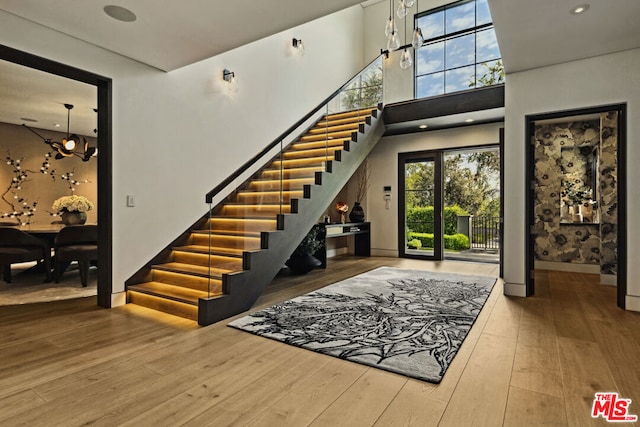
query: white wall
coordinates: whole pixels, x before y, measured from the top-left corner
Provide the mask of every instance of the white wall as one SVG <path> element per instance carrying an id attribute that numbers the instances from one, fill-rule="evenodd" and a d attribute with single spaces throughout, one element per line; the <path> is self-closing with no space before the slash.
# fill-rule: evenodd
<path id="1" fill-rule="evenodd" d="M 364 52 L 365 58 L 372 58 L 380 54 L 380 50 L 386 50 L 387 44 L 387 39 L 384 31 L 386 22 L 389 16 L 389 2 L 384 1 L 364 8 Z M 399 62 L 401 51 L 391 53 L 389 58 L 385 60 L 384 70 L 385 74 L 385 103 L 399 102 L 414 98 L 413 67 L 403 71 L 399 66 Z M 422 12 L 436 8 L 452 2 L 451 0 L 424 0 L 416 3 L 410 8 L 410 14 L 404 19 L 398 19 L 396 12 L 397 2 L 393 2 L 395 7 L 393 11 L 400 37 L 401 45 L 411 43 L 415 15 L 417 11 Z M 412 49 L 411 53 L 415 64 L 415 54 Z M 405 33 L 405 19 L 407 20 Z"/>
<path id="2" fill-rule="evenodd" d="M 112 78 L 113 84 L 113 292 L 124 291 L 124 281 L 206 211 L 204 195 L 363 67 L 363 9 L 356 6 L 173 72 L 165 73 L 9 14 L 0 11 L 0 41 L 8 46 Z M 224 67 L 236 72 L 239 90 L 234 93 L 220 92 L 220 79 Z M 293 36 L 304 40 L 306 52 L 303 57 L 291 56 L 287 49 Z M 125 208 L 126 194 L 136 195 L 136 208 Z"/>
<path id="3" fill-rule="evenodd" d="M 640 123 L 637 119 L 640 109 L 640 49 L 627 51 L 508 75 L 506 79 L 505 118 L 505 221 L 504 280 L 512 286 L 514 294 L 523 292 L 525 276 L 525 248 L 524 244 L 525 222 L 524 194 L 525 182 L 525 115 L 620 103 L 627 103 L 627 187 L 628 212 L 636 212 L 640 207 L 640 199 L 636 195 L 640 180 L 640 168 L 636 167 L 634 160 L 640 159 L 640 146 L 637 141 L 640 136 Z M 630 216 L 628 222 L 627 245 L 628 263 L 627 268 L 628 282 L 627 308 L 640 311 L 640 281 L 634 279 L 640 276 L 640 265 L 636 260 L 636 254 L 640 253 L 640 226 Z"/>
<path id="4" fill-rule="evenodd" d="M 383 256 L 398 256 L 398 154 L 400 153 L 493 144 L 499 143 L 499 130 L 502 123 L 490 124 L 464 127 L 438 131 L 432 131 L 387 137 L 383 138 L 376 146 L 369 156 L 369 166 L 372 171 L 371 182 L 365 206 L 366 220 L 371 222 L 372 232 L 371 237 L 372 255 Z M 385 202 L 383 198 L 383 186 L 392 186 L 392 196 L 390 209 L 385 209 Z"/>

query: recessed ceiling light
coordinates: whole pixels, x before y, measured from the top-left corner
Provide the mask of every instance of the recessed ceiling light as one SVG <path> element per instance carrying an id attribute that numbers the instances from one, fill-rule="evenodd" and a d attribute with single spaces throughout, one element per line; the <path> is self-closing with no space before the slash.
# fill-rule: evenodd
<path id="1" fill-rule="evenodd" d="M 421 129 L 425 129 L 429 126 L 424 124 L 422 125 L 420 125 L 419 128 Z"/>
<path id="2" fill-rule="evenodd" d="M 119 6 L 112 5 L 104 6 L 104 12 L 109 16 L 119 21 L 126 22 L 132 22 L 137 19 L 136 15 L 131 11 L 123 7 Z"/>
<path id="3" fill-rule="evenodd" d="M 31 122 L 35 123 L 39 121 L 38 120 L 30 118 L 23 117 L 19 119 L 26 122 Z"/>
<path id="4" fill-rule="evenodd" d="M 581 14 L 587 11 L 590 7 L 590 5 L 588 4 L 580 4 L 582 5 L 575 6 L 575 7 L 571 9 L 570 13 L 576 15 Z"/>
<path id="5" fill-rule="evenodd" d="M 470 119 L 466 119 L 465 122 L 468 123 L 474 122 L 474 119 L 468 118 Z"/>
<path id="6" fill-rule="evenodd" d="M 56 127 L 60 127 L 61 125 L 57 123 L 54 123 L 53 126 Z"/>

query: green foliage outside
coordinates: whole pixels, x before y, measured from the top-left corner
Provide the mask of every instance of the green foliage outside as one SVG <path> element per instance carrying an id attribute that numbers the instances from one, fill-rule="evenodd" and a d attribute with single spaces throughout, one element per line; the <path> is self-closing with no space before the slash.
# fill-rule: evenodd
<path id="1" fill-rule="evenodd" d="M 420 249 L 422 247 L 422 243 L 421 240 L 417 239 L 412 239 L 407 243 L 408 247 L 416 249 Z"/>
<path id="2" fill-rule="evenodd" d="M 444 248 L 447 249 L 459 251 L 469 249 L 470 245 L 469 239 L 466 235 L 457 233 L 452 235 L 444 234 Z M 408 237 L 410 241 L 419 240 L 421 244 L 421 247 L 432 248 L 434 247 L 434 233 L 425 233 L 409 232 Z"/>
<path id="3" fill-rule="evenodd" d="M 473 76 L 470 78 L 468 86 L 471 87 L 481 87 L 494 85 L 504 83 L 505 79 L 505 72 L 502 60 L 497 60 L 490 65 L 486 62 L 480 63 L 485 69 L 483 74 L 474 81 Z"/>
<path id="4" fill-rule="evenodd" d="M 351 110 L 375 106 L 382 101 L 382 91 L 383 85 L 382 68 L 378 66 L 371 72 L 364 75 L 361 81 L 354 82 L 343 91 L 342 105 L 345 110 Z"/>
<path id="5" fill-rule="evenodd" d="M 416 207 L 408 208 L 406 214 L 406 223 L 408 228 L 412 231 L 420 233 L 434 233 L 434 207 L 432 206 Z M 460 215 L 469 215 L 464 209 L 456 205 L 457 206 L 445 207 L 444 220 L 444 233 L 450 235 L 456 234 L 457 230 L 457 217 Z"/>

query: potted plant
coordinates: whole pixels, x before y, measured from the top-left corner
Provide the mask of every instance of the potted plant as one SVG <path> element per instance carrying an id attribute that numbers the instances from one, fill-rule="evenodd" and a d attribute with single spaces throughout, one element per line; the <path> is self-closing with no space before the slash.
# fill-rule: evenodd
<path id="1" fill-rule="evenodd" d="M 312 227 L 308 234 L 306 235 L 285 264 L 289 269 L 298 274 L 304 274 L 321 265 L 321 261 L 314 256 L 325 244 L 319 235 L 319 227 Z"/>
<path id="2" fill-rule="evenodd" d="M 93 209 L 94 205 L 89 199 L 84 196 L 74 195 L 69 196 L 64 196 L 57 199 L 53 202 L 52 209 L 61 216 L 62 222 L 66 225 L 70 225 L 85 224 L 87 217 L 87 211 Z"/>

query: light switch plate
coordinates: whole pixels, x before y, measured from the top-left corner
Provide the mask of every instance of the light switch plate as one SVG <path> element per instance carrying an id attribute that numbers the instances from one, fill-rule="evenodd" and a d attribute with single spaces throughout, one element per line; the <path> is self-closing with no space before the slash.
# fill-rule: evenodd
<path id="1" fill-rule="evenodd" d="M 133 195 L 127 195 L 127 202 L 126 200 L 127 207 L 134 207 L 135 205 L 135 196 Z"/>

